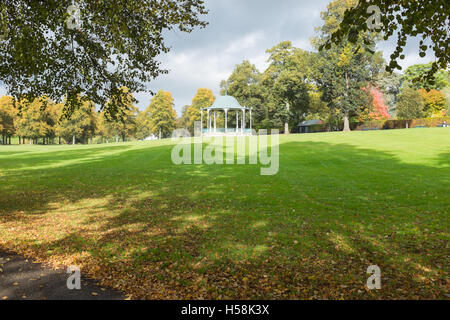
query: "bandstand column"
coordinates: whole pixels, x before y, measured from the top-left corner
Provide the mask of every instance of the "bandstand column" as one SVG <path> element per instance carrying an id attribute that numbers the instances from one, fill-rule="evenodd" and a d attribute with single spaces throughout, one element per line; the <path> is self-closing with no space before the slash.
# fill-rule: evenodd
<path id="1" fill-rule="evenodd" d="M 227 111 L 229 110 L 225 109 L 224 108 L 225 114 L 225 135 L 227 132 Z"/>
<path id="2" fill-rule="evenodd" d="M 252 129 L 252 110 L 251 108 L 249 112 L 250 114 L 250 132 Z"/>
<path id="3" fill-rule="evenodd" d="M 239 113 L 240 112 L 236 111 L 236 133 L 238 133 L 238 132 L 239 126 L 238 128 L 239 120 Z"/>
<path id="4" fill-rule="evenodd" d="M 241 128 L 243 133 L 244 133 L 245 127 L 245 109 L 243 109 L 242 112 L 243 113 L 242 120 L 242 124 Z"/>
<path id="5" fill-rule="evenodd" d="M 210 132 L 211 126 L 210 110 L 208 108 L 207 115 L 207 131 Z"/>
<path id="6" fill-rule="evenodd" d="M 214 134 L 216 131 L 216 113 L 214 110 Z"/>
<path id="7" fill-rule="evenodd" d="M 203 109 L 201 109 L 201 133 L 200 134 L 204 133 L 203 132 Z"/>

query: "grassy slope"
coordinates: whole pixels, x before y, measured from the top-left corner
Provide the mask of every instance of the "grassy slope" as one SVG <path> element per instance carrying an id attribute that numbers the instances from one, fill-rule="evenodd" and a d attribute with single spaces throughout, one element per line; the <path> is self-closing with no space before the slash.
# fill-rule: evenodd
<path id="1" fill-rule="evenodd" d="M 0 147 L 0 245 L 49 262 L 81 265 L 82 271 L 108 285 L 124 290 L 138 298 L 442 298 L 448 287 L 448 270 L 450 151 L 450 130 L 445 128 L 370 132 L 332 133 L 280 137 L 280 172 L 275 176 L 260 176 L 259 166 L 218 165 L 176 166 L 170 162 L 170 142 L 148 142 L 87 146 L 18 146 Z M 371 264 L 379 265 L 382 275 L 382 290 L 368 291 L 364 287 L 367 278 L 366 269 Z"/>

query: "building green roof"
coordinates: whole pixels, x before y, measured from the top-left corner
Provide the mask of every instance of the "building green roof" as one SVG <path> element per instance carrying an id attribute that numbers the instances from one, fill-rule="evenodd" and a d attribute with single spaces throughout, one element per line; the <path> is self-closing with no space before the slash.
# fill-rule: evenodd
<path id="1" fill-rule="evenodd" d="M 298 125 L 300 126 L 306 126 L 319 125 L 323 124 L 323 121 L 319 119 L 314 119 L 316 120 L 311 120 L 303 121 L 303 122 Z"/>

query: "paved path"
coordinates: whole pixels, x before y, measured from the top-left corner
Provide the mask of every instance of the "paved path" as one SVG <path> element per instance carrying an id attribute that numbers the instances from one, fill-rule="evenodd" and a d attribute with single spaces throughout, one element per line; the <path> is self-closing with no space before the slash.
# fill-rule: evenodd
<path id="1" fill-rule="evenodd" d="M 46 267 L 39 263 L 34 263 L 30 260 L 18 255 L 6 252 L 0 250 L 0 300 L 21 300 L 25 299 L 34 300 L 125 300 L 125 295 L 115 291 L 97 286 L 94 281 L 81 277 L 81 290 L 69 290 L 67 287 L 67 280 L 70 274 L 65 273 L 65 270 L 54 270 Z"/>

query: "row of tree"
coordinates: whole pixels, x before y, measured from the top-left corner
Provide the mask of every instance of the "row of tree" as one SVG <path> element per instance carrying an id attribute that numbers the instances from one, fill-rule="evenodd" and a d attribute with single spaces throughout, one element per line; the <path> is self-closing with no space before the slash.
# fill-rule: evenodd
<path id="1" fill-rule="evenodd" d="M 161 138 L 169 135 L 176 126 L 176 116 L 173 97 L 169 92 L 159 91 L 154 97 L 146 110 L 141 112 L 134 104 L 135 100 L 130 93 L 124 96 L 119 104 L 120 117 L 116 119 L 109 118 L 105 112 L 97 112 L 94 103 L 80 97 L 80 107 L 75 109 L 69 118 L 64 115 L 64 103 L 55 103 L 45 97 L 27 101 L 15 102 L 11 96 L 4 96 L 0 98 L 0 131 L 2 144 L 11 144 L 11 137 L 15 136 L 19 137 L 19 144 L 26 143 L 33 144 L 40 143 L 44 144 L 65 143 L 92 143 L 94 138 L 96 143 L 115 141 L 124 141 L 132 139 L 144 139 L 152 135 L 157 135 Z"/>
<path id="2" fill-rule="evenodd" d="M 322 16 L 324 23 L 318 30 L 317 36 L 312 39 L 312 45 L 318 50 L 311 52 L 294 47 L 290 41 L 283 42 L 266 51 L 269 55 L 269 66 L 265 71 L 261 72 L 247 60 L 236 66 L 229 79 L 221 81 L 221 93 L 233 96 L 243 105 L 253 108 L 254 128 L 278 128 L 285 132 L 294 131 L 300 121 L 320 118 L 327 123 L 329 129 L 342 128 L 349 131 L 351 120 L 356 122 L 388 119 L 394 117 L 401 119 L 438 116 L 449 114 L 449 73 L 443 69 L 437 72 L 433 81 L 428 80 L 425 76 L 432 68 L 432 64 L 415 65 L 408 68 L 403 74 L 385 72 L 386 64 L 381 52 L 375 52 L 375 43 L 380 40 L 379 34 L 370 31 L 357 35 L 355 39 L 344 40 L 337 44 L 331 44 L 327 51 L 319 50 L 338 28 L 346 10 L 354 6 L 356 1 L 335 0 L 331 2 Z M 214 100 L 214 96 L 210 90 L 200 89 L 190 105 L 183 109 L 180 124 L 192 130 L 193 122 L 200 119 L 200 108 L 210 106 Z"/>

